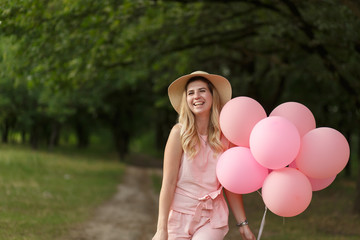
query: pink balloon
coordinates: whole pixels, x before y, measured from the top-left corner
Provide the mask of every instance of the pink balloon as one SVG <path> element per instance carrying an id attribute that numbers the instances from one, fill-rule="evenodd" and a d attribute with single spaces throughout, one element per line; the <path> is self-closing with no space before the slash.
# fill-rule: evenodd
<path id="1" fill-rule="evenodd" d="M 257 122 L 267 117 L 266 113 L 262 106 L 255 100 L 251 98 L 247 97 L 236 97 L 227 102 L 223 108 L 220 114 L 220 123 L 221 129 L 226 138 L 234 144 L 238 146 L 249 147 L 249 138 L 251 131 Z"/>
<path id="2" fill-rule="evenodd" d="M 336 176 L 333 176 L 333 177 L 322 179 L 310 178 L 309 176 L 308 178 L 312 186 L 312 191 L 318 191 L 326 188 L 327 187 L 335 180 Z"/>
<path id="3" fill-rule="evenodd" d="M 278 106 L 271 112 L 269 116 L 280 116 L 285 118 L 291 121 L 297 128 L 299 132 L 301 137 L 311 130 L 315 128 L 316 124 L 315 119 L 312 113 L 307 107 L 302 104 L 295 102 L 287 102 Z"/>
<path id="4" fill-rule="evenodd" d="M 344 136 L 338 131 L 334 129 L 326 127 L 317 128 L 307 133 L 302 139 L 302 145 L 296 160 L 296 164 L 299 170 L 309 177 L 314 178 L 321 178 L 319 179 L 329 178 L 336 175 L 343 170 L 349 160 L 350 152 L 349 144 Z"/>
<path id="5" fill-rule="evenodd" d="M 296 127 L 288 120 L 282 117 L 276 116 L 272 116 L 264 119 L 257 123 L 253 129 L 250 136 L 250 148 L 253 155 L 258 162 L 263 166 L 270 169 L 279 169 L 284 167 L 291 163 L 294 160 L 298 153 L 300 148 L 300 136 Z"/>
<path id="6" fill-rule="evenodd" d="M 216 171 L 217 176 L 219 181 L 223 186 L 223 187 L 232 192 L 240 194 L 244 194 L 256 191 L 262 186 L 264 180 L 268 174 L 268 170 L 260 165 L 256 161 L 253 157 L 249 149 L 244 147 L 235 147 L 227 150 L 221 155 L 217 164 Z"/>
<path id="7" fill-rule="evenodd" d="M 292 161 L 289 165 L 289 167 L 293 168 L 298 169 L 296 164 L 296 160 Z"/>
<path id="8" fill-rule="evenodd" d="M 303 212 L 309 205 L 311 201 L 312 197 L 312 188 L 310 183 L 307 177 L 302 173 L 298 170 L 293 168 L 282 168 L 284 169 L 276 170 L 272 171 L 265 180 L 262 189 L 262 197 L 266 206 L 275 214 L 285 217 L 292 217 L 297 215 Z"/>

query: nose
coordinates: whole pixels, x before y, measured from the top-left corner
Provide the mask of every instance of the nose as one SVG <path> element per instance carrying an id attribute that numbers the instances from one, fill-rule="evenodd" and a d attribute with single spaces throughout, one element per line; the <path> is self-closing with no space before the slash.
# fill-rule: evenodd
<path id="1" fill-rule="evenodd" d="M 196 100 L 197 99 L 200 97 L 200 94 L 197 90 L 194 95 L 196 96 L 194 96 Z"/>

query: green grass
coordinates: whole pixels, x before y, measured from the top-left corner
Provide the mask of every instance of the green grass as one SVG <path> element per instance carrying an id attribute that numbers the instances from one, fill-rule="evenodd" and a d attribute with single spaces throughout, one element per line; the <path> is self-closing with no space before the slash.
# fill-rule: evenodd
<path id="1" fill-rule="evenodd" d="M 0 240 L 43 240 L 54 239 L 66 233 L 69 226 L 82 221 L 88 217 L 92 209 L 114 193 L 116 189 L 116 185 L 120 182 L 124 167 L 117 161 L 116 157 L 106 156 L 98 156 L 74 151 L 62 152 L 34 151 L 26 147 L 1 145 L 0 150 Z"/>
<path id="2" fill-rule="evenodd" d="M 284 218 L 276 215 L 269 211 L 267 213 L 265 226 L 261 240 L 286 240 L 290 239 L 301 240 L 306 240 L 310 239 L 319 240 L 351 240 L 360 239 L 360 216 L 353 213 L 353 208 L 354 204 L 356 184 L 354 180 L 343 177 L 338 177 L 328 188 L 314 192 L 310 206 L 302 213 L 294 217 L 288 218 Z M 245 207 L 252 231 L 257 235 L 260 224 L 264 211 L 264 204 L 259 194 L 255 192 L 250 194 L 244 195 L 244 201 Z M 232 215 L 229 222 L 231 231 L 226 239 L 234 239 L 238 235 Z"/>

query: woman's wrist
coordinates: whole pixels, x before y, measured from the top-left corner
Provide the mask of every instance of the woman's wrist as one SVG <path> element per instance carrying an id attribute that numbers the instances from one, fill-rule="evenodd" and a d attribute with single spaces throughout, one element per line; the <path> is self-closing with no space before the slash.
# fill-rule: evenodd
<path id="1" fill-rule="evenodd" d="M 167 231 L 167 226 L 165 225 L 166 226 L 162 225 L 161 226 L 157 226 L 157 230 L 160 231 Z"/>
<path id="2" fill-rule="evenodd" d="M 247 219 L 245 219 L 245 220 L 241 222 L 236 224 L 237 227 L 241 227 L 246 226 L 249 224 Z"/>
<path id="3" fill-rule="evenodd" d="M 162 231 L 167 231 L 167 223 L 165 222 L 166 223 L 160 222 L 162 223 L 158 223 L 157 228 L 157 230 Z"/>

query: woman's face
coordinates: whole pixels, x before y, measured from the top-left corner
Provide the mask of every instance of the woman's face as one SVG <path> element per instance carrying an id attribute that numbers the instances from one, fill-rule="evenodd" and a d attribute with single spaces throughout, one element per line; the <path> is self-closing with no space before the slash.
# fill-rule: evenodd
<path id="1" fill-rule="evenodd" d="M 195 115 L 197 115 L 210 112 L 212 105 L 212 94 L 209 89 L 208 84 L 205 82 L 200 80 L 196 80 L 188 84 L 187 89 L 186 95 L 187 97 L 187 103 L 190 109 L 194 114 Z"/>

